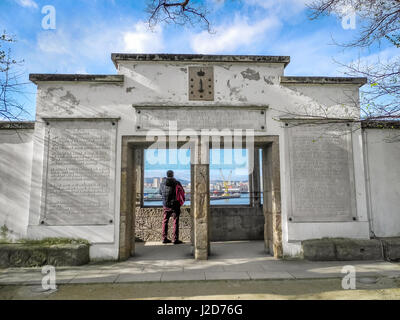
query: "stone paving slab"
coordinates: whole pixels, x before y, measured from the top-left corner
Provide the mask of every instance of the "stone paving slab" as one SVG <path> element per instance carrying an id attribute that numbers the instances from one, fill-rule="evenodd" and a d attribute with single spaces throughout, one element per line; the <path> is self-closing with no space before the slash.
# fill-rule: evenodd
<path id="1" fill-rule="evenodd" d="M 238 265 L 224 265 L 223 267 L 224 271 L 240 271 L 251 272 L 263 272 L 264 270 L 262 265 L 260 264 L 250 264 L 248 265 L 244 264 L 240 264 Z"/>
<path id="2" fill-rule="evenodd" d="M 250 280 L 250 277 L 248 273 L 243 271 L 237 271 L 235 272 L 205 272 L 206 280 Z"/>
<path id="3" fill-rule="evenodd" d="M 325 278 L 342 278 L 345 274 L 339 273 L 341 272 L 335 273 L 319 273 L 317 274 L 313 272 L 307 271 L 298 270 L 296 271 L 291 271 L 287 273 L 289 273 L 296 279 L 312 279 L 316 278 L 320 279 Z"/>
<path id="4" fill-rule="evenodd" d="M 182 266 L 172 266 L 168 267 L 150 266 L 146 266 L 143 270 L 144 273 L 149 272 L 183 272 L 184 270 Z"/>
<path id="5" fill-rule="evenodd" d="M 247 273 L 249 274 L 249 275 L 252 280 L 257 280 L 276 279 L 295 279 L 295 277 L 290 274 L 291 273 L 285 272 L 267 272 L 265 271 L 261 272 L 255 271 L 257 272 L 251 271 Z"/>
<path id="6" fill-rule="evenodd" d="M 118 283 L 123 283 L 144 282 L 159 282 L 161 281 L 162 273 L 160 272 L 154 272 L 156 273 L 152 273 L 132 274 L 125 274 L 119 275 L 115 282 Z"/>
<path id="7" fill-rule="evenodd" d="M 40 268 L 10 268 L 8 269 L 2 269 L 3 271 L 0 275 L 1 276 L 5 274 L 17 274 L 34 273 L 41 273 L 42 269 Z"/>
<path id="8" fill-rule="evenodd" d="M 181 268 L 168 268 L 150 267 L 143 269 L 128 268 L 108 270 L 78 270 L 74 269 L 70 271 L 64 270 L 57 272 L 57 284 L 108 283 L 140 282 L 147 281 L 189 281 L 212 280 L 230 280 L 235 279 L 239 280 L 262 279 L 306 279 L 339 278 L 343 277 L 342 271 L 342 267 L 349 264 L 344 263 L 335 266 L 323 265 L 319 263 L 309 265 L 291 263 L 287 265 L 283 264 L 280 267 L 267 265 L 250 265 L 247 271 L 244 265 L 234 266 L 208 266 L 194 268 L 186 267 L 185 269 Z M 12 272 L 8 271 L 0 274 L 0 284 L 20 284 L 27 285 L 40 284 L 43 276 L 40 270 L 31 270 L 17 271 L 13 270 Z M 373 276 L 400 277 L 400 266 L 396 264 L 369 264 L 354 264 L 358 276 L 366 277 Z"/>
<path id="9" fill-rule="evenodd" d="M 195 271 L 212 272 L 224 272 L 225 270 L 223 266 L 219 265 L 216 265 L 212 266 L 186 266 L 184 267 L 184 271 Z"/>
<path id="10" fill-rule="evenodd" d="M 138 274 L 143 273 L 144 269 L 142 268 L 124 268 L 120 269 L 109 269 L 104 271 L 104 273 L 108 273 L 125 274 Z"/>
<path id="11" fill-rule="evenodd" d="M 41 284 L 43 276 L 41 273 L 37 272 L 28 272 L 26 273 L 6 273 L 1 275 L 0 278 L 0 284 L 12 284 L 10 285 L 17 284 L 30 285 Z"/>
<path id="12" fill-rule="evenodd" d="M 371 275 L 376 275 L 390 277 L 400 277 L 400 264 L 389 263 L 383 262 L 385 263 L 367 264 L 356 265 L 356 272 L 364 276 Z"/>
<path id="13" fill-rule="evenodd" d="M 100 273 L 98 274 L 93 274 L 79 275 L 73 278 L 69 283 L 72 284 L 86 284 L 105 283 L 114 283 L 120 275 L 116 274 L 106 274 Z"/>
<path id="14" fill-rule="evenodd" d="M 206 280 L 205 273 L 203 272 L 195 272 L 187 271 L 185 272 L 166 272 L 162 274 L 161 280 L 162 282 L 171 281 L 195 281 Z"/>
<path id="15" fill-rule="evenodd" d="M 147 258 L 143 259 L 139 256 L 123 262 L 92 263 L 86 266 L 76 267 L 56 267 L 57 284 L 108 283 L 121 283 L 175 281 L 233 280 L 270 279 L 308 279 L 341 278 L 345 275 L 341 273 L 343 267 L 348 265 L 356 267 L 357 276 L 364 277 L 400 277 L 400 263 L 394 263 L 378 261 L 331 261 L 316 262 L 300 260 L 278 260 L 262 252 L 263 242 L 241 242 L 237 251 L 238 244 L 227 244 L 224 256 L 224 244 L 212 244 L 212 248 L 217 249 L 215 254 L 206 261 L 196 261 L 187 256 L 188 248 L 181 250 L 186 246 L 169 246 L 165 247 L 159 246 L 148 251 L 143 245 L 141 254 Z M 16 269 L 0 269 L 0 285 L 9 284 L 29 285 L 36 284 L 41 284 L 42 277 L 41 268 L 26 268 Z M 170 256 L 168 250 L 175 250 Z"/>
<path id="16" fill-rule="evenodd" d="M 74 278 L 75 277 L 63 277 L 61 278 L 57 277 L 57 279 L 56 284 L 59 285 L 63 285 L 70 284 Z"/>

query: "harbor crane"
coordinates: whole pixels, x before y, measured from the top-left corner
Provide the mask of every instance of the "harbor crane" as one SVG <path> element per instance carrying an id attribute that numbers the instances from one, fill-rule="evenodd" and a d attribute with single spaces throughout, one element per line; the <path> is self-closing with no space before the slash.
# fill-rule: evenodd
<path id="1" fill-rule="evenodd" d="M 223 196 L 230 196 L 229 189 L 229 187 L 231 183 L 232 173 L 233 173 L 231 169 L 230 173 L 227 180 L 223 173 L 223 171 L 221 167 L 220 169 L 220 173 L 223 180 L 224 188 L 225 192 Z"/>

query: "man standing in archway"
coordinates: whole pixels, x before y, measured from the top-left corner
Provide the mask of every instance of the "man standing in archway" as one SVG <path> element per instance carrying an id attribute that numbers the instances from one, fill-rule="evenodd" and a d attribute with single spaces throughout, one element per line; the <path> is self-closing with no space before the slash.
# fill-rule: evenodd
<path id="1" fill-rule="evenodd" d="M 162 233 L 163 239 L 163 244 L 167 244 L 172 242 L 172 241 L 168 239 L 168 226 L 169 220 L 172 216 L 174 222 L 173 227 L 173 243 L 177 245 L 183 243 L 179 239 L 179 227 L 180 207 L 184 204 L 185 200 L 184 190 L 180 182 L 174 178 L 174 173 L 171 169 L 167 173 L 167 177 L 162 180 L 160 188 L 160 194 L 162 195 L 164 212 Z"/>

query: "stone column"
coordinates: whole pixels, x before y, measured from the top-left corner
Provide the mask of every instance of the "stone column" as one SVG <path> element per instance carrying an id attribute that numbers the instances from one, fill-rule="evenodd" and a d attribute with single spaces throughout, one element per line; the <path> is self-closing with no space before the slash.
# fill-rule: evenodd
<path id="1" fill-rule="evenodd" d="M 260 149 L 256 148 L 255 148 L 253 153 L 252 150 L 248 150 L 249 152 L 249 165 L 250 167 L 253 163 L 253 170 L 249 175 L 249 186 L 250 206 L 253 207 L 261 207 L 261 195 L 260 190 L 261 192 L 260 177 Z"/>
<path id="2" fill-rule="evenodd" d="M 270 150 L 272 161 L 271 160 L 272 176 L 271 192 L 272 204 L 272 217 L 273 223 L 272 227 L 273 231 L 273 247 L 274 257 L 279 258 L 283 258 L 282 232 L 281 202 L 281 186 L 280 163 L 279 138 L 277 137 L 272 145 Z"/>
<path id="3" fill-rule="evenodd" d="M 144 149 L 135 149 L 134 155 L 135 175 L 135 188 L 136 194 L 135 192 L 134 198 L 136 202 L 136 206 L 138 207 L 142 207 L 143 205 L 143 198 L 144 170 Z"/>
<path id="4" fill-rule="evenodd" d="M 133 165 L 133 151 L 123 137 L 121 160 L 121 187 L 120 210 L 120 228 L 119 251 L 119 260 L 128 260 L 132 254 L 133 255 L 135 250 L 134 233 L 135 215 L 134 215 L 136 203 L 133 200 L 133 195 L 135 192 L 134 183 L 132 183 L 132 177 L 134 177 Z"/>
<path id="5" fill-rule="evenodd" d="M 197 141 L 192 149 L 193 155 L 192 169 L 193 175 L 193 185 L 192 204 L 193 212 L 194 234 L 194 255 L 196 260 L 207 260 L 210 250 L 210 236 L 209 238 L 210 231 L 209 227 L 210 217 L 210 193 L 209 186 L 210 182 L 209 179 L 209 147 L 208 142 L 203 144 L 199 141 Z"/>
<path id="6" fill-rule="evenodd" d="M 192 149 L 191 151 L 191 185 L 190 192 L 191 198 L 190 196 L 191 204 L 190 208 L 191 226 L 191 235 L 190 233 L 191 241 L 191 245 L 193 249 L 194 247 L 194 202 L 194 157 L 194 153 Z M 194 248 L 193 251 L 194 253 Z"/>
<path id="7" fill-rule="evenodd" d="M 132 217 L 133 215 L 132 222 L 132 248 L 131 252 L 132 256 L 135 254 L 134 249 L 135 251 L 136 233 L 136 219 L 137 211 L 143 207 L 144 198 L 143 200 L 144 184 L 144 149 L 139 148 L 135 148 L 133 152 L 133 161 L 132 180 L 134 185 L 132 189 L 133 194 L 132 195 L 134 203 L 132 209 Z"/>
<path id="8" fill-rule="evenodd" d="M 270 170 L 271 168 L 269 164 L 270 159 L 269 156 L 269 148 L 263 148 L 262 151 L 262 165 L 263 187 L 263 210 L 265 219 L 264 230 L 264 235 L 265 249 L 268 254 L 273 254 L 272 240 L 272 217 L 271 190 L 270 192 L 271 186 L 271 174 Z"/>
<path id="9" fill-rule="evenodd" d="M 266 251 L 273 255 L 277 258 L 281 258 L 283 254 L 282 241 L 281 210 L 280 174 L 279 143 L 278 137 L 275 142 L 263 149 L 262 165 L 263 173 L 263 190 L 264 200 L 263 204 L 265 219 L 265 227 L 264 231 L 265 247 Z"/>

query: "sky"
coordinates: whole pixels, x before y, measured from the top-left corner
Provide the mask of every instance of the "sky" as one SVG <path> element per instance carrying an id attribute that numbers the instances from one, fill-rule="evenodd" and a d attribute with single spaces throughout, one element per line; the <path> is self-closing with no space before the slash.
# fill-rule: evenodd
<path id="1" fill-rule="evenodd" d="M 188 149 L 173 150 L 159 149 L 145 150 L 145 178 L 160 177 L 165 177 L 168 170 L 173 170 L 176 178 L 190 181 L 190 150 Z M 212 149 L 210 152 L 210 180 L 220 180 L 243 181 L 247 181 L 249 176 L 249 166 L 248 151 L 245 149 Z"/>
<path id="2" fill-rule="evenodd" d="M 363 22 L 356 16 L 355 29 L 343 28 L 342 20 L 335 16 L 326 16 L 317 20 L 309 20 L 310 13 L 306 7 L 307 0 L 204 0 L 208 9 L 213 32 L 209 33 L 200 26 L 178 26 L 171 24 L 159 24 L 151 31 L 147 24 L 146 1 L 128 0 L 0 0 L 0 30 L 4 30 L 18 41 L 12 44 L 12 52 L 15 59 L 23 62 L 21 68 L 24 73 L 24 81 L 28 82 L 28 73 L 44 73 L 117 74 L 111 59 L 111 53 L 171 53 L 273 55 L 291 55 L 291 62 L 285 70 L 285 75 L 302 76 L 343 76 L 341 68 L 335 61 L 348 63 L 359 58 L 365 61 L 379 59 L 384 60 L 393 58 L 397 53 L 395 48 L 387 43 L 363 50 L 355 49 L 348 50 L 334 45 L 334 41 L 345 42 L 354 38 L 360 30 Z M 30 114 L 26 119 L 31 121 L 35 116 L 35 99 L 36 87 L 31 83 L 26 89 L 26 94 L 19 98 Z M 46 29 L 49 5 L 54 8 L 55 19 L 51 29 Z M 214 168 L 214 177 L 218 178 L 220 169 Z M 232 168 L 226 167 L 224 173 L 227 177 Z M 163 172 L 165 168 L 161 167 L 155 168 Z M 181 172 L 188 174 L 187 168 Z M 245 163 L 241 169 L 247 169 Z"/>
<path id="3" fill-rule="evenodd" d="M 355 29 L 343 29 L 341 20 L 336 16 L 324 17 L 318 20 L 311 21 L 306 6 L 307 0 L 204 0 L 210 13 L 209 17 L 214 32 L 211 34 L 200 27 L 183 27 L 170 24 L 161 24 L 150 30 L 147 24 L 146 1 L 128 0 L 0 0 L 0 29 L 14 36 L 18 41 L 12 45 L 13 54 L 17 61 L 24 61 L 22 67 L 27 83 L 29 73 L 76 73 L 115 74 L 116 70 L 110 58 L 111 52 L 138 53 L 179 53 L 287 55 L 291 56 L 291 62 L 286 70 L 286 75 L 331 76 L 341 76 L 340 68 L 334 60 L 346 63 L 361 57 L 366 60 L 378 57 L 389 59 L 395 55 L 395 48 L 384 43 L 381 47 L 364 50 L 346 50 L 333 44 L 333 39 L 340 42 L 354 38 L 363 22 L 356 20 Z M 23 103 L 30 113 L 26 120 L 34 119 L 35 109 L 35 85 L 29 85 Z M 44 29 L 42 21 L 47 18 L 47 6 L 53 6 L 55 10 L 55 29 Z"/>

